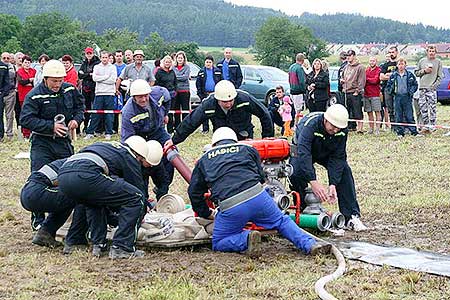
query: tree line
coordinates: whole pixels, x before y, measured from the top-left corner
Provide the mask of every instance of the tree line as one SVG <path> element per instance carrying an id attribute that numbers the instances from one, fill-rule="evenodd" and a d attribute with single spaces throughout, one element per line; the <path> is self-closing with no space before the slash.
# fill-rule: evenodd
<path id="1" fill-rule="evenodd" d="M 25 20 L 28 16 L 56 11 L 75 19 L 86 29 L 94 31 L 99 35 L 112 28 L 126 28 L 133 32 L 138 32 L 138 39 L 142 41 L 156 31 L 164 40 L 174 42 L 193 42 L 205 46 L 218 46 L 247 47 L 255 44 L 255 34 L 269 17 L 288 17 L 281 12 L 269 9 L 237 6 L 220 0 L 173 0 L 169 2 L 162 0 L 129 0 L 125 2 L 109 0 L 96 1 L 86 0 L 3 0 L 0 8 L 0 12 L 18 16 L 20 20 Z M 313 34 L 324 41 L 336 43 L 365 43 L 374 42 L 397 43 L 413 43 L 446 41 L 450 35 L 450 30 L 440 29 L 430 26 L 408 24 L 385 19 L 351 14 L 344 14 L 320 15 L 305 13 L 299 17 L 289 17 L 291 22 L 311 28 Z"/>

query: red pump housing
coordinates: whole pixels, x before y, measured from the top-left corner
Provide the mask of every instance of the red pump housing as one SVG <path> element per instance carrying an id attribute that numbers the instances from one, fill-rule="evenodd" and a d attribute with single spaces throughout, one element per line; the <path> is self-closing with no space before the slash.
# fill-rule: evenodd
<path id="1" fill-rule="evenodd" d="M 262 160 L 269 160 L 273 162 L 278 162 L 289 158 L 290 154 L 290 145 L 286 139 L 268 138 L 264 138 L 266 139 L 246 140 L 239 141 L 239 143 L 243 143 L 249 145 L 253 147 L 258 151 L 260 156 Z"/>

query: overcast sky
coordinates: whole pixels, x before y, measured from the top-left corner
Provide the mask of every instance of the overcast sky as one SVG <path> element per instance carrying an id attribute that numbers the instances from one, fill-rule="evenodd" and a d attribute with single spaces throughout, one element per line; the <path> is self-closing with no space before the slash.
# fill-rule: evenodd
<path id="1" fill-rule="evenodd" d="M 450 29 L 450 1 L 446 0 L 418 1 L 386 0 L 225 0 L 225 2 L 230 2 L 235 4 L 270 8 L 281 11 L 289 15 L 300 15 L 304 12 L 320 14 L 329 13 L 358 13 L 365 16 L 370 16 L 381 17 L 394 20 L 411 23 L 420 23 Z M 427 8 L 426 3 L 430 3 L 430 8 Z"/>

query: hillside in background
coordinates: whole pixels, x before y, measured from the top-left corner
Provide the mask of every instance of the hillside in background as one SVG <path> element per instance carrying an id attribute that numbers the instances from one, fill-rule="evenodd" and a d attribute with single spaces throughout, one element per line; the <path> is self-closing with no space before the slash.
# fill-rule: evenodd
<path id="1" fill-rule="evenodd" d="M 125 5 L 113 0 L 94 1 L 90 0 L 2 0 L 0 4 L 0 13 L 13 14 L 24 20 L 26 16 L 48 12 L 57 11 L 81 21 L 87 29 L 94 30 L 100 34 L 109 28 L 126 28 L 139 33 L 141 39 L 156 31 L 167 41 L 188 41 L 207 46 L 220 46 L 247 47 L 254 44 L 254 34 L 269 16 L 283 16 L 284 14 L 275 10 L 251 7 L 236 6 L 219 0 L 173 0 L 169 2 L 161 0 L 148 1 L 144 0 L 128 0 Z M 380 18 L 366 17 L 348 14 L 320 15 L 306 13 L 299 17 L 289 17 L 293 21 L 311 28 L 316 36 L 328 42 L 337 43 L 367 43 L 372 42 L 403 43 L 438 42 L 448 40 L 450 31 L 422 25 L 413 25 Z"/>

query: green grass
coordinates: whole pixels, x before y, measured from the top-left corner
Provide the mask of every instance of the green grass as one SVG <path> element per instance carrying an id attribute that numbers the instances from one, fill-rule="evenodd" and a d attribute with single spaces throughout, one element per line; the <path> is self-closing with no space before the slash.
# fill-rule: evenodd
<path id="1" fill-rule="evenodd" d="M 302 255 L 287 241 L 278 237 L 271 237 L 263 244 L 264 254 L 260 259 L 253 260 L 238 254 L 214 253 L 207 247 L 169 251 L 148 249 L 144 260 L 117 261 L 91 258 L 89 253 L 81 251 L 69 256 L 63 256 L 60 249 L 50 250 L 32 245 L 28 213 L 22 209 L 18 201 L 20 190 L 29 174 L 29 161 L 11 158 L 20 151 L 27 151 L 29 146 L 26 142 L 7 142 L 0 143 L 0 299 L 245 299 L 317 299 L 314 293 L 314 282 L 320 277 L 333 271 L 336 261 L 331 257 L 312 258 Z M 445 253 L 450 253 L 450 224 L 448 220 L 450 209 L 450 138 L 442 136 L 443 131 L 439 130 L 435 134 L 421 138 L 407 137 L 399 141 L 393 134 L 385 132 L 380 136 L 350 134 L 348 145 L 348 159 L 354 174 L 358 197 L 364 221 L 373 230 L 362 233 L 346 233 L 342 240 L 357 240 Z M 447 278 L 387 267 L 374 266 L 354 261 L 347 261 L 347 274 L 326 287 L 339 299 L 397 300 L 450 299 L 450 280 Z M 191 168 L 210 138 L 197 132 L 178 147 Z M 177 173 L 171 192 L 186 198 L 187 185 Z M 440 124 L 450 124 L 450 106 L 438 106 L 438 119 Z M 318 167 L 319 179 L 325 183 L 326 177 L 323 168 Z M 89 143 L 79 139 L 74 146 L 78 149 Z M 332 210 L 337 210 L 337 206 L 328 206 Z"/>

